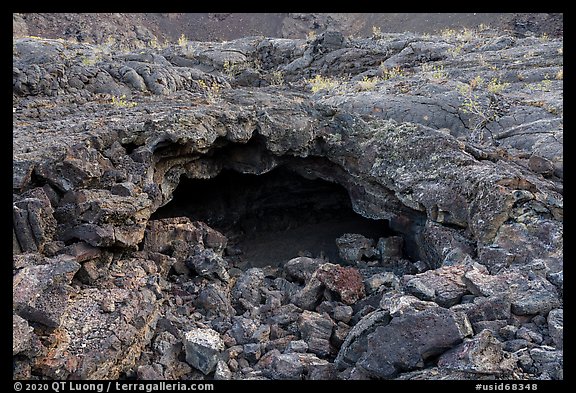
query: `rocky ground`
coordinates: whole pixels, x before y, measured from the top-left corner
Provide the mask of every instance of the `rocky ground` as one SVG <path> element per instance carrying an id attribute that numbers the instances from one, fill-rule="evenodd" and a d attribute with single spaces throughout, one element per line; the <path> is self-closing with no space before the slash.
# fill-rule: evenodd
<path id="1" fill-rule="evenodd" d="M 521 37 L 479 29 L 440 34 L 382 33 L 369 38 L 351 38 L 333 29 L 306 39 L 250 37 L 224 42 L 193 41 L 121 52 L 111 43 L 95 44 L 34 37 L 13 39 L 13 374 L 18 379 L 563 379 L 563 40 L 548 35 Z M 249 250 L 239 249 L 237 223 L 249 234 L 246 217 L 269 209 L 283 214 L 260 214 L 253 231 L 268 232 L 302 224 L 293 212 L 304 211 L 322 224 L 322 209 L 349 207 L 365 219 L 386 220 L 389 231 L 376 238 L 351 231 L 334 239 L 341 260 L 306 250 L 288 260 L 252 267 L 239 262 Z M 262 176 L 280 168 L 302 179 L 298 185 L 273 185 L 288 198 L 267 199 L 266 187 L 247 193 L 239 185 L 235 198 L 206 197 L 222 203 L 219 208 L 180 205 L 175 211 L 212 212 L 202 221 L 191 215 L 161 214 L 185 179 L 213 179 L 223 171 Z M 323 180 L 345 189 L 349 202 L 316 193 L 307 182 Z M 199 186 L 189 193 L 208 192 Z"/>

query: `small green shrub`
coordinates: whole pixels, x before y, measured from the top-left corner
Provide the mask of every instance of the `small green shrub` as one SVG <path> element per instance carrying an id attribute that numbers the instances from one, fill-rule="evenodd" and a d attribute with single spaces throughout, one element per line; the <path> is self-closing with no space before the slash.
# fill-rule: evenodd
<path id="1" fill-rule="evenodd" d="M 334 80 L 320 75 L 316 75 L 315 77 L 307 80 L 307 83 L 311 84 L 311 92 L 315 93 L 322 90 L 330 91 L 334 89 L 338 86 L 338 82 Z"/>
<path id="2" fill-rule="evenodd" d="M 536 83 L 532 83 L 528 85 L 528 89 L 532 91 L 542 91 L 547 92 L 551 91 L 552 84 L 552 80 L 546 78 L 540 82 Z"/>
<path id="3" fill-rule="evenodd" d="M 491 93 L 495 94 L 499 94 L 505 89 L 510 86 L 510 83 L 505 82 L 501 82 L 498 78 L 493 78 L 488 82 L 487 87 L 488 91 Z"/>
<path id="4" fill-rule="evenodd" d="M 242 70 L 242 69 L 238 63 L 235 63 L 228 60 L 225 60 L 223 64 L 223 69 L 225 74 L 231 79 L 238 75 Z"/>
<path id="5" fill-rule="evenodd" d="M 563 80 L 563 68 L 561 68 L 555 75 L 555 79 L 558 80 Z"/>
<path id="6" fill-rule="evenodd" d="M 484 85 L 485 81 L 480 75 L 477 76 L 470 80 L 468 84 L 471 90 L 472 89 L 473 90 L 481 88 Z"/>
<path id="7" fill-rule="evenodd" d="M 374 89 L 377 83 L 381 80 L 380 78 L 376 76 L 371 78 L 367 76 L 364 76 L 362 80 L 358 82 L 358 87 L 360 91 L 369 91 Z"/>
<path id="8" fill-rule="evenodd" d="M 383 63 L 379 66 L 382 72 L 382 79 L 385 80 L 391 79 L 393 78 L 405 76 L 405 72 L 402 70 L 400 66 L 396 66 L 391 68 L 387 68 Z"/>
<path id="9" fill-rule="evenodd" d="M 484 127 L 488 123 L 498 119 L 498 115 L 494 108 L 482 106 L 480 94 L 474 92 L 484 83 L 482 78 L 478 76 L 470 81 L 468 84 L 460 84 L 458 87 L 458 91 L 463 100 L 460 108 L 463 113 L 472 115 L 471 121 L 476 121 L 471 127 L 473 131 L 479 130 Z"/>
<path id="10" fill-rule="evenodd" d="M 433 67 L 432 77 L 435 79 L 446 79 L 448 78 L 448 74 L 444 71 L 444 66 L 442 65 L 437 65 Z"/>
<path id="11" fill-rule="evenodd" d="M 137 103 L 129 101 L 126 100 L 126 95 L 122 95 L 118 97 L 116 96 L 112 96 L 111 99 L 111 104 L 118 107 L 129 108 L 131 108 L 137 105 Z"/>
<path id="12" fill-rule="evenodd" d="M 285 81 L 284 77 L 284 73 L 280 70 L 275 70 L 270 74 L 269 79 L 270 84 L 274 86 L 283 86 Z"/>
<path id="13" fill-rule="evenodd" d="M 187 46 L 188 42 L 188 40 L 184 34 L 182 33 L 178 40 L 178 45 L 183 48 Z"/>
<path id="14" fill-rule="evenodd" d="M 209 83 L 208 83 L 203 80 L 198 80 L 197 82 L 199 86 L 203 92 L 206 98 L 209 102 L 213 102 L 215 101 L 220 97 L 221 87 L 217 82 L 213 81 Z"/>

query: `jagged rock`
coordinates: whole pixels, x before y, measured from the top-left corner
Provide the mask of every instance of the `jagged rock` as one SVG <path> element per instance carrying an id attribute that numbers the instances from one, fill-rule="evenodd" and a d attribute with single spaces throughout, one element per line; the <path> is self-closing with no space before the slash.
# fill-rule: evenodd
<path id="1" fill-rule="evenodd" d="M 472 303 L 460 304 L 450 308 L 454 311 L 459 311 L 464 312 L 472 323 L 483 321 L 502 320 L 507 320 L 511 315 L 511 303 L 507 294 L 497 294 L 487 297 L 475 297 Z"/>
<path id="2" fill-rule="evenodd" d="M 294 335 L 289 334 L 275 339 L 270 340 L 266 345 L 265 352 L 268 353 L 268 352 L 276 350 L 281 352 L 285 352 L 289 344 L 294 341 L 298 338 Z"/>
<path id="3" fill-rule="evenodd" d="M 174 241 L 181 240 L 192 245 L 200 244 L 202 240 L 202 234 L 195 225 L 186 217 L 180 217 L 176 218 L 170 218 L 158 220 L 151 220 L 148 222 L 144 241 L 144 250 L 155 252 L 165 252 L 169 251 Z"/>
<path id="4" fill-rule="evenodd" d="M 303 353 L 307 352 L 308 348 L 309 348 L 307 342 L 304 340 L 294 340 L 296 341 L 291 341 L 286 348 L 284 352 L 285 353 Z"/>
<path id="5" fill-rule="evenodd" d="M 434 307 L 418 312 L 407 312 L 397 317 L 392 318 L 389 324 L 377 327 L 367 338 L 367 348 L 355 366 L 360 367 L 373 377 L 382 378 L 389 378 L 397 375 L 400 370 L 410 370 L 423 367 L 425 359 L 442 353 L 460 343 L 465 337 L 473 335 L 472 329 L 469 322 L 464 314 L 458 313 L 439 307 Z"/>
<path id="6" fill-rule="evenodd" d="M 318 279 L 316 272 L 318 271 L 317 269 L 305 286 L 295 293 L 293 295 L 290 299 L 292 303 L 303 309 L 308 310 L 313 310 L 320 302 L 325 288 L 323 283 Z"/>
<path id="7" fill-rule="evenodd" d="M 231 380 L 233 376 L 232 372 L 228 366 L 224 361 L 220 360 L 216 365 L 214 375 L 214 379 L 217 380 Z"/>
<path id="8" fill-rule="evenodd" d="M 44 374 L 57 378 L 99 379 L 118 378 L 122 372 L 134 366 L 139 355 L 152 337 L 159 314 L 159 305 L 153 292 L 141 284 L 139 277 L 130 289 L 120 288 L 98 290 L 94 288 L 85 288 L 70 301 L 61 321 L 61 330 L 56 333 L 54 338 L 55 344 L 51 351 L 38 359 L 38 366 Z M 109 313 L 102 313 L 100 304 L 104 298 L 115 299 L 116 311 Z M 136 270 L 133 264 L 131 269 Z"/>
<path id="9" fill-rule="evenodd" d="M 418 380 L 422 381 L 437 380 L 482 380 L 493 381 L 495 376 L 488 374 L 488 375 L 465 372 L 435 367 L 426 368 L 426 369 L 407 372 L 399 374 L 394 380 Z"/>
<path id="10" fill-rule="evenodd" d="M 546 379 L 563 380 L 563 350 L 552 350 L 548 347 L 542 347 L 540 348 L 534 348 L 529 350 L 529 354 L 532 360 L 532 367 L 535 368 L 541 379 Z"/>
<path id="11" fill-rule="evenodd" d="M 508 320 L 491 320 L 489 321 L 485 321 L 471 322 L 474 333 L 478 333 L 484 330 L 490 331 L 494 335 L 500 338 L 499 333 L 501 329 L 507 326 Z"/>
<path id="12" fill-rule="evenodd" d="M 545 276 L 550 282 L 556 286 L 562 291 L 563 289 L 563 271 L 558 271 L 560 272 L 553 273 L 549 273 Z"/>
<path id="13" fill-rule="evenodd" d="M 194 252 L 186 260 L 186 265 L 200 275 L 204 277 L 212 279 L 217 278 L 225 282 L 228 282 L 230 278 L 227 270 L 228 264 L 225 260 L 211 249 L 202 249 L 196 245 Z"/>
<path id="14" fill-rule="evenodd" d="M 284 270 L 289 278 L 292 278 L 302 283 L 308 282 L 316 270 L 323 262 L 322 260 L 305 257 L 298 257 L 288 261 L 284 265 Z"/>
<path id="15" fill-rule="evenodd" d="M 252 364 L 256 363 L 260 358 L 262 354 L 261 348 L 261 344 L 259 343 L 248 343 L 243 345 L 243 355 L 244 359 L 248 360 L 249 363 Z"/>
<path id="16" fill-rule="evenodd" d="M 542 335 L 538 332 L 528 328 L 526 326 L 522 326 L 516 331 L 516 335 L 515 335 L 517 339 L 522 339 L 532 343 L 538 344 L 542 344 L 543 339 Z"/>
<path id="17" fill-rule="evenodd" d="M 185 333 L 184 339 L 184 346 L 186 353 L 186 361 L 193 367 L 199 370 L 206 375 L 212 372 L 216 366 L 225 347 L 224 343 L 217 332 L 209 328 L 198 328 Z"/>
<path id="18" fill-rule="evenodd" d="M 549 347 L 536 347 L 520 352 L 518 356 L 518 364 L 525 372 L 536 376 L 540 379 L 546 380 L 549 379 L 563 379 L 563 351 L 554 349 Z"/>
<path id="19" fill-rule="evenodd" d="M 384 272 L 382 273 L 378 273 L 371 276 L 365 280 L 365 284 L 366 292 L 368 295 L 372 293 L 377 292 L 381 287 L 395 289 L 399 286 L 400 282 L 397 276 L 392 272 Z"/>
<path id="20" fill-rule="evenodd" d="M 557 349 L 563 349 L 563 309 L 554 309 L 549 312 L 547 319 L 549 333 Z"/>
<path id="21" fill-rule="evenodd" d="M 496 275 L 487 275 L 473 269 L 464 274 L 463 279 L 468 289 L 473 293 L 479 296 L 490 296 L 508 292 L 511 303 L 511 309 L 514 314 L 520 315 L 539 314 L 546 315 L 550 310 L 559 306 L 560 304 L 555 287 L 545 279 L 538 277 L 529 277 L 514 271 L 506 272 Z"/>
<path id="22" fill-rule="evenodd" d="M 489 374 L 501 376 L 510 376 L 516 364 L 516 360 L 513 355 L 503 350 L 503 345 L 487 330 L 483 330 L 472 338 L 466 339 L 463 343 L 441 355 L 438 360 L 438 367 L 441 369 L 446 369 L 478 374 Z"/>
<path id="23" fill-rule="evenodd" d="M 232 325 L 230 329 L 230 336 L 234 338 L 237 344 L 241 345 L 253 342 L 255 333 L 259 327 L 257 323 L 250 319 L 246 318 L 242 316 L 236 316 L 232 318 Z"/>
<path id="24" fill-rule="evenodd" d="M 274 281 L 274 287 L 280 291 L 281 297 L 287 301 L 295 296 L 297 292 L 301 289 L 300 286 L 281 277 L 277 277 Z"/>
<path id="25" fill-rule="evenodd" d="M 381 259 L 392 258 L 402 258 L 403 254 L 402 250 L 404 243 L 404 239 L 399 236 L 390 236 L 392 237 L 380 238 L 377 243 L 376 248 L 378 252 Z"/>
<path id="26" fill-rule="evenodd" d="M 513 338 L 508 340 L 504 342 L 504 350 L 508 352 L 515 353 L 521 350 L 528 348 L 533 348 L 534 346 L 535 345 L 523 339 L 517 339 Z M 521 360 L 521 358 L 519 362 L 520 364 Z"/>
<path id="27" fill-rule="evenodd" d="M 336 321 L 341 321 L 345 323 L 349 322 L 352 316 L 353 312 L 353 311 L 352 307 L 345 305 L 340 305 L 333 308 L 332 313 L 332 318 Z"/>
<path id="28" fill-rule="evenodd" d="M 323 362 L 321 360 L 310 363 L 307 368 L 307 373 L 305 379 L 310 380 L 336 380 L 336 369 L 333 363 Z"/>
<path id="29" fill-rule="evenodd" d="M 424 282 L 420 279 L 416 278 L 410 280 L 411 276 L 404 276 L 407 280 L 404 287 L 404 290 L 422 300 L 428 301 L 429 300 L 434 300 L 436 292 L 432 286 L 426 285 L 429 283 Z"/>
<path id="30" fill-rule="evenodd" d="M 331 343 L 336 350 L 339 350 L 343 344 L 351 329 L 350 326 L 343 322 L 338 322 L 333 330 L 333 333 L 330 340 Z"/>
<path id="31" fill-rule="evenodd" d="M 253 307 L 257 307 L 260 305 L 262 297 L 260 291 L 264 278 L 264 274 L 260 268 L 250 268 L 238 278 L 231 291 L 231 295 L 235 303 L 239 303 L 241 299 Z"/>
<path id="32" fill-rule="evenodd" d="M 21 254 L 13 254 L 13 269 L 18 270 L 27 267 L 37 265 L 43 265 L 47 263 L 44 255 L 36 253 L 25 253 Z"/>
<path id="33" fill-rule="evenodd" d="M 227 246 L 228 240 L 223 234 L 212 228 L 203 222 L 196 221 L 192 224 L 200 230 L 202 235 L 202 239 L 204 247 L 213 249 L 217 253 L 221 255 Z"/>
<path id="34" fill-rule="evenodd" d="M 33 328 L 29 326 L 26 320 L 15 314 L 13 316 L 13 356 L 29 348 L 30 346 L 31 335 L 33 331 Z"/>
<path id="35" fill-rule="evenodd" d="M 212 316 L 232 316 L 236 314 L 231 302 L 230 294 L 226 287 L 217 282 L 209 282 L 199 291 L 197 301 L 198 305 L 204 310 L 207 315 Z"/>
<path id="36" fill-rule="evenodd" d="M 364 257 L 369 258 L 373 257 L 376 253 L 374 247 L 374 240 L 365 237 L 359 234 L 353 234 L 347 233 L 336 239 L 336 243 L 340 256 L 346 263 L 354 265 Z"/>
<path id="37" fill-rule="evenodd" d="M 315 369 L 320 369 L 329 365 L 328 361 L 320 359 L 315 355 L 310 353 L 281 353 L 275 349 L 267 353 L 259 361 L 258 366 L 262 371 L 264 375 L 272 379 L 291 380 L 303 380 L 305 375 L 310 375 L 312 371 L 312 375 L 317 375 L 318 371 L 313 371 Z"/>
<path id="38" fill-rule="evenodd" d="M 343 267 L 329 263 L 325 263 L 316 269 L 313 275 L 303 288 L 293 296 L 292 301 L 301 308 L 308 310 L 312 310 L 319 304 L 325 288 L 336 294 L 339 300 L 346 304 L 353 304 L 357 301 L 365 296 L 364 285 L 362 281 L 362 277 L 356 268 L 350 267 Z"/>
<path id="39" fill-rule="evenodd" d="M 56 221 L 53 216 L 53 209 L 50 201 L 43 188 L 37 187 L 23 194 L 21 199 L 14 203 L 13 208 L 13 229 L 15 238 L 19 249 L 23 252 L 43 252 L 44 247 L 52 238 L 56 230 Z"/>
<path id="40" fill-rule="evenodd" d="M 63 249 L 62 253 L 73 256 L 77 262 L 82 263 L 92 260 L 101 256 L 102 254 L 101 249 L 92 246 L 84 242 L 77 242 Z"/>
<path id="41" fill-rule="evenodd" d="M 442 262 L 442 266 L 451 266 L 460 265 L 471 266 L 475 263 L 470 255 L 459 248 L 454 248 L 446 254 Z"/>
<path id="42" fill-rule="evenodd" d="M 412 276 L 407 275 L 403 277 L 407 291 L 424 300 L 432 300 L 441 306 L 448 308 L 459 302 L 462 296 L 469 292 L 461 278 L 465 272 L 465 268 L 461 266 L 449 266 L 447 267 L 442 267 Z"/>
<path id="43" fill-rule="evenodd" d="M 368 349 L 368 337 L 378 326 L 386 326 L 390 321 L 390 315 L 387 311 L 377 310 L 363 317 L 350 331 L 347 336 L 338 353 L 334 363 L 341 369 L 354 366 L 356 363 Z"/>
<path id="44" fill-rule="evenodd" d="M 270 325 L 265 324 L 261 324 L 263 325 L 258 326 L 252 335 L 252 341 L 256 343 L 260 343 L 264 344 L 269 341 L 271 330 L 271 329 Z"/>
<path id="45" fill-rule="evenodd" d="M 71 221 L 62 236 L 62 240 L 79 239 L 84 241 L 95 247 L 117 245 L 127 247 L 135 247 L 142 241 L 147 221 L 150 215 L 151 202 L 148 198 L 147 194 L 143 193 L 130 197 L 115 195 L 107 190 L 81 190 L 68 192 L 65 202 L 55 212 L 60 219 L 67 218 Z"/>
<path id="46" fill-rule="evenodd" d="M 162 365 L 164 369 L 164 376 L 168 379 L 178 379 L 189 373 L 191 370 L 190 366 L 186 363 L 180 360 L 180 355 L 183 351 L 183 345 L 181 341 L 168 331 L 164 331 L 155 336 L 152 346 L 153 350 L 158 356 L 158 363 Z"/>
<path id="47" fill-rule="evenodd" d="M 75 145 L 68 148 L 59 156 L 57 161 L 52 165 L 41 164 L 34 169 L 36 174 L 48 180 L 50 184 L 62 192 L 66 192 L 70 191 L 94 184 L 103 176 L 106 171 L 113 168 L 112 163 L 97 150 L 90 147 L 79 145 Z"/>
<path id="48" fill-rule="evenodd" d="M 139 380 L 163 380 L 164 378 L 163 370 L 161 365 L 157 363 L 151 365 L 139 366 L 136 373 Z"/>
<path id="49" fill-rule="evenodd" d="M 545 158 L 536 155 L 532 155 L 528 161 L 528 166 L 533 172 L 542 174 L 543 176 L 548 177 L 552 176 L 555 170 L 554 165 L 551 161 Z"/>
<path id="50" fill-rule="evenodd" d="M 308 345 L 308 351 L 321 357 L 325 357 L 331 353 L 330 340 L 333 328 L 335 324 L 327 314 L 322 315 L 317 313 L 304 310 L 298 320 L 298 326 L 302 336 L 302 338 Z"/>
<path id="51" fill-rule="evenodd" d="M 94 285 L 97 281 L 99 279 L 106 276 L 106 260 L 102 261 L 98 260 L 89 260 L 91 261 L 84 262 L 75 277 L 81 282 L 87 284 Z"/>
<path id="52" fill-rule="evenodd" d="M 37 322 L 52 328 L 60 326 L 62 317 L 67 307 L 69 298 L 72 292 L 68 285 L 76 272 L 80 269 L 80 265 L 71 257 L 60 256 L 55 258 L 46 260 L 46 264 L 26 267 L 17 272 L 13 280 L 13 307 L 15 312 L 22 317 L 30 321 Z"/>
<path id="53" fill-rule="evenodd" d="M 297 320 L 302 312 L 302 309 L 292 303 L 288 303 L 275 310 L 274 314 L 269 319 L 270 323 L 281 325 L 286 325 L 293 322 L 297 321 Z"/>
<path id="54" fill-rule="evenodd" d="M 412 295 L 405 295 L 399 292 L 387 294 L 382 297 L 379 303 L 379 307 L 389 313 L 390 316 L 397 317 L 407 313 L 423 311 L 432 308 L 439 307 L 436 303 L 428 301 L 423 301 Z"/>
<path id="55" fill-rule="evenodd" d="M 330 264 L 324 264 L 317 269 L 315 273 L 319 281 L 327 288 L 337 294 L 342 302 L 349 305 L 354 303 L 365 296 L 364 287 L 362 280 L 362 276 L 359 274 L 358 270 L 352 267 L 346 267 Z"/>
<path id="56" fill-rule="evenodd" d="M 500 337 L 507 341 L 515 338 L 516 332 L 518 329 L 518 327 L 513 325 L 506 325 L 499 329 L 498 333 Z"/>

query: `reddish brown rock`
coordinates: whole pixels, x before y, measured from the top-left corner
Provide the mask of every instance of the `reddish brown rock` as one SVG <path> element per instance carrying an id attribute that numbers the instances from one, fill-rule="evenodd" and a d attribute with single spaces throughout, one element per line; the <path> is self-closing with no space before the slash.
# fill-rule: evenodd
<path id="1" fill-rule="evenodd" d="M 329 263 L 325 263 L 316 269 L 309 280 L 304 287 L 293 296 L 292 301 L 298 306 L 307 310 L 312 310 L 321 302 L 324 290 L 327 289 L 337 296 L 343 303 L 350 305 L 365 297 L 365 290 L 362 276 L 356 268 L 352 267 L 345 267 Z"/>
<path id="2" fill-rule="evenodd" d="M 347 267 L 331 264 L 324 264 L 318 268 L 315 274 L 320 282 L 326 286 L 330 290 L 337 294 L 342 302 L 346 304 L 351 305 L 355 303 L 359 300 L 366 296 L 362 277 L 357 268 L 351 267 Z"/>

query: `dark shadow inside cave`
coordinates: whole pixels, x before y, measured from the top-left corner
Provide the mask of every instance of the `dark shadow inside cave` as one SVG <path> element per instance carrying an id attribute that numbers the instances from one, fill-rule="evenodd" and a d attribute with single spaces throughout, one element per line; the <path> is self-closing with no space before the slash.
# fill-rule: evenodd
<path id="1" fill-rule="evenodd" d="M 356 233 L 375 239 L 396 234 L 391 231 L 386 220 L 374 220 L 365 218 L 353 211 L 348 192 L 341 185 L 320 179 L 308 179 L 284 168 L 279 167 L 262 175 L 243 174 L 226 168 L 213 179 L 192 179 L 182 176 L 170 202 L 156 211 L 150 219 L 186 216 L 195 221 L 203 221 L 226 235 L 229 239 L 228 254 L 235 254 L 236 264 L 242 268 L 279 265 L 299 255 L 307 255 L 315 257 L 326 256 L 330 261 L 342 263 L 334 240 L 345 233 Z"/>

